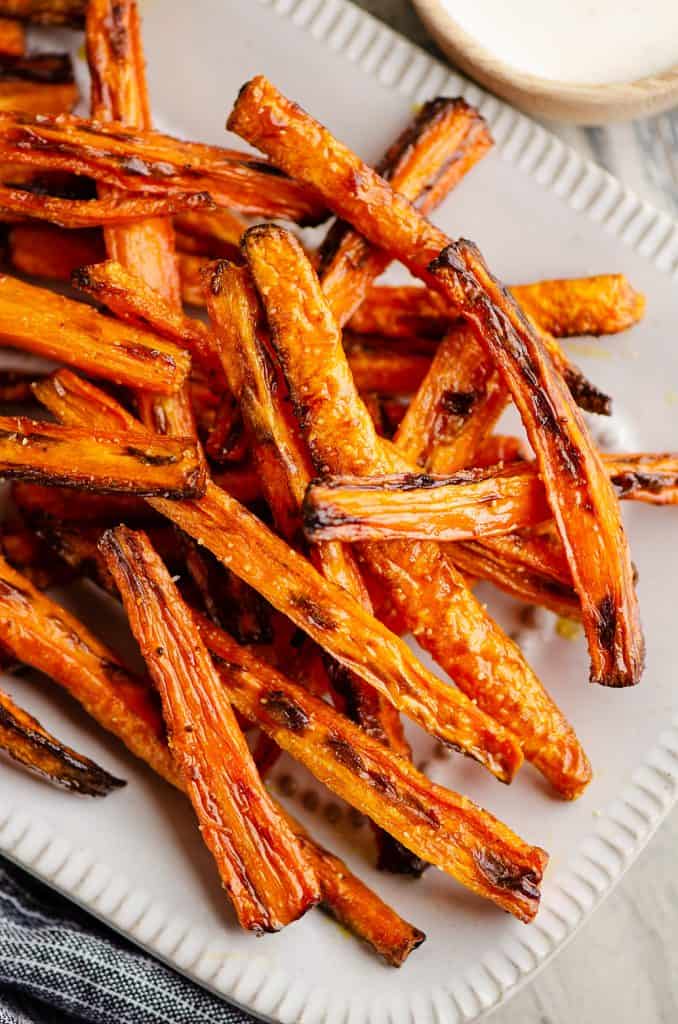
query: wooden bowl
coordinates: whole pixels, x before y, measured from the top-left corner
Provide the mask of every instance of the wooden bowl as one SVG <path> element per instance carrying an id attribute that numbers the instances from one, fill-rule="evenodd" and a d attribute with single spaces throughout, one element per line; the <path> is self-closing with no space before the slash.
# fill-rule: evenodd
<path id="1" fill-rule="evenodd" d="M 678 65 L 660 73 L 629 82 L 597 85 L 559 82 L 519 71 L 497 58 L 467 33 L 445 9 L 439 0 L 413 0 L 414 5 L 428 31 L 446 55 L 461 69 L 488 89 L 529 114 L 544 118 L 576 122 L 582 124 L 598 124 L 658 114 L 678 104 Z"/>

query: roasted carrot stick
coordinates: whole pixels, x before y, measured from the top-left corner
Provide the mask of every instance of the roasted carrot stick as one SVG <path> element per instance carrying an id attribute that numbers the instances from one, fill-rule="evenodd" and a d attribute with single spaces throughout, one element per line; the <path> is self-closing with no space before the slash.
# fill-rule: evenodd
<path id="1" fill-rule="evenodd" d="M 146 283 L 143 278 L 114 260 L 109 260 L 86 266 L 79 266 L 70 277 L 74 286 L 88 294 L 107 307 L 119 318 L 138 327 L 151 330 L 162 337 L 189 351 L 195 363 L 211 374 L 217 373 L 223 378 L 219 361 L 215 356 L 206 325 L 201 321 L 184 315 L 183 311 Z"/>
<path id="2" fill-rule="evenodd" d="M 0 186 L 0 217 L 4 220 L 10 220 L 16 217 L 45 220 L 63 228 L 82 228 L 105 225 L 128 224 L 140 221 L 144 218 L 170 215 L 182 209 L 209 208 L 214 205 L 208 193 L 187 193 L 161 197 L 132 194 L 111 195 L 97 200 L 72 200 Z"/>
<path id="3" fill-rule="evenodd" d="M 396 755 L 327 705 L 259 660 L 201 617 L 197 619 L 201 634 L 213 655 L 232 702 L 242 713 L 255 720 L 281 746 L 313 772 L 327 786 L 396 837 L 421 858 L 435 864 L 474 891 L 490 899 L 522 920 L 530 920 L 537 911 L 540 881 L 546 861 L 545 852 L 522 842 L 505 826 L 465 798 L 432 783 L 403 758 Z"/>
<path id="4" fill-rule="evenodd" d="M 474 460 L 475 467 L 486 468 L 503 463 L 512 463 L 526 461 L 529 457 L 529 451 L 524 441 L 516 436 L 502 434 L 495 434 L 487 437 L 481 442 L 475 453 Z"/>
<path id="5" fill-rule="evenodd" d="M 249 224 L 235 211 L 222 209 L 210 213 L 191 212 L 178 215 L 174 219 L 178 247 L 185 251 L 212 258 L 238 259 L 240 238 Z"/>
<path id="6" fill-rule="evenodd" d="M 305 490 L 311 478 L 312 462 L 304 442 L 290 417 L 289 398 L 258 333 L 261 311 L 246 270 L 219 262 L 205 280 L 207 305 L 224 368 L 250 434 L 250 446 L 268 502 L 279 530 L 290 543 L 298 543 L 301 525 L 300 512 Z M 333 686 L 354 720 L 402 755 L 409 756 L 410 752 L 397 711 L 386 697 L 343 666 L 334 663 L 327 668 Z M 338 544 L 314 546 L 311 556 L 320 573 L 328 580 L 342 587 L 371 615 L 372 607 L 352 552 Z M 380 866 L 396 865 L 421 874 L 422 866 L 398 848 L 390 837 L 377 833 Z"/>
<path id="7" fill-rule="evenodd" d="M 260 779 L 224 689 L 188 610 L 146 535 L 121 526 L 104 534 L 100 547 L 120 591 L 130 624 L 160 695 L 172 753 L 197 816 L 202 837 L 211 852 L 242 927 L 259 933 L 276 931 L 297 919 L 318 902 L 321 893 L 312 868 L 286 822 L 277 812 Z"/>
<path id="8" fill-rule="evenodd" d="M 23 26 L 19 21 L 6 17 L 0 17 L 0 54 L 3 56 L 16 57 L 25 55 L 26 46 L 25 31 Z"/>
<path id="9" fill-rule="evenodd" d="M 132 752 L 146 761 L 167 780 L 176 784 L 177 778 L 171 758 L 165 745 L 162 718 L 153 692 L 145 683 L 128 672 L 114 654 L 98 640 L 73 616 L 35 589 L 28 580 L 0 558 L 0 643 L 19 660 L 44 673 L 72 694 L 101 725 L 119 737 Z"/>
<path id="10" fill-rule="evenodd" d="M 120 188 L 135 191 L 142 185 L 144 192 L 166 195 L 176 192 L 209 192 L 216 204 L 248 214 L 287 219 L 307 224 L 320 222 L 327 216 L 324 207 L 308 189 L 280 174 L 265 161 L 253 159 L 246 153 L 176 139 L 154 131 L 132 130 L 115 120 L 109 124 L 68 115 L 35 115 L 0 113 L 0 158 L 2 162 L 74 173 Z M 100 52 L 93 59 L 100 60 Z"/>
<path id="11" fill-rule="evenodd" d="M 391 252 L 470 320 L 482 345 L 494 361 L 519 410 L 537 457 L 582 605 L 585 626 L 591 657 L 591 680 L 608 685 L 627 685 L 639 681 L 645 657 L 632 576 L 631 563 L 616 498 L 576 408 L 538 337 L 509 296 L 490 275 L 476 249 L 467 244 L 450 245 L 445 234 L 431 225 L 401 196 L 313 119 L 287 100 L 262 76 L 243 86 L 229 120 L 229 127 L 268 154 L 280 167 L 312 185 L 336 213 L 348 220 L 374 244 Z"/>
<path id="12" fill-rule="evenodd" d="M 313 841 L 298 821 L 281 809 L 296 837 L 313 866 L 320 881 L 323 905 L 339 923 L 368 944 L 391 966 L 400 967 L 411 953 L 426 939 L 424 933 L 406 922 L 356 877 L 338 857 Z"/>
<path id="13" fill-rule="evenodd" d="M 143 499 L 123 494 L 105 495 L 20 481 L 13 482 L 12 493 L 13 501 L 31 522 L 38 523 L 45 519 L 69 523 L 99 523 L 114 525 L 121 521 L 138 523 L 147 521 L 155 515 Z"/>
<path id="14" fill-rule="evenodd" d="M 339 540 L 347 542 L 398 538 L 431 539 L 443 542 L 456 541 L 509 532 L 537 525 L 551 517 L 545 491 L 534 463 L 521 462 L 513 465 L 461 471 L 451 476 L 433 476 L 423 473 L 368 477 L 332 477 L 313 483 L 307 492 L 304 507 L 304 529 L 309 540 Z M 622 497 L 659 505 L 675 504 L 678 499 L 678 455 L 624 454 L 602 456 L 607 473 Z"/>
<path id="15" fill-rule="evenodd" d="M 417 204 L 422 213 L 429 213 L 487 152 L 493 143 L 481 114 L 460 99 L 437 98 L 426 103 L 413 121 L 390 148 L 378 166 L 378 171 L 397 190 Z M 330 230 L 321 248 L 319 270 L 325 293 L 338 323 L 343 326 L 360 304 L 372 282 L 386 269 L 391 259 L 387 252 L 376 250 L 346 223 L 338 222 Z"/>
<path id="16" fill-rule="evenodd" d="M 4 693 L 0 690 L 0 749 L 19 763 L 64 788 L 83 795 L 94 796 L 105 796 L 117 788 L 124 786 L 125 782 L 111 775 L 90 759 L 78 753 L 54 737 L 33 717 L 19 707 Z"/>
<path id="17" fill-rule="evenodd" d="M 591 777 L 588 762 L 570 726 L 550 699 L 516 647 L 487 614 L 436 543 L 403 544 L 395 543 L 369 545 L 361 551 L 373 571 L 388 584 L 395 602 L 415 636 L 471 699 L 517 735 L 526 754 L 566 796 L 578 795 Z M 266 308 L 272 340 L 276 348 L 318 472 L 363 475 L 411 468 L 394 449 L 388 451 L 376 436 L 371 419 L 357 395 L 338 332 L 313 270 L 290 234 L 270 225 L 249 229 L 242 243 L 258 290 Z"/>
<path id="18" fill-rule="evenodd" d="M 74 27 L 82 27 L 84 19 L 86 6 L 86 0 L 0 0 L 0 15 L 45 25 L 66 25 Z"/>
<path id="19" fill-rule="evenodd" d="M 509 287 L 513 296 L 539 327 L 557 338 L 589 334 L 596 336 L 615 333 L 633 326 L 643 317 L 645 304 L 644 296 L 633 288 L 623 274 L 605 274 L 582 278 L 547 280 Z M 446 333 L 454 314 L 437 293 L 418 286 L 375 286 L 369 290 L 365 300 L 352 316 L 348 326 L 356 333 L 382 335 L 386 337 L 406 337 L 414 335 L 439 338 Z"/>
<path id="20" fill-rule="evenodd" d="M 94 229 L 67 230 L 43 223 L 12 224 L 8 232 L 8 247 L 10 263 L 20 273 L 52 280 L 69 281 L 74 270 L 82 265 L 100 261 L 106 258 L 102 235 Z"/>
<path id="21" fill-rule="evenodd" d="M 0 417 L 0 472 L 3 476 L 109 493 L 123 492 L 142 496 L 163 495 L 178 498 L 199 495 L 205 490 L 205 470 L 197 447 L 190 438 L 154 438 L 142 429 L 122 435 L 31 420 L 25 417 Z"/>
<path id="22" fill-rule="evenodd" d="M 360 391 L 375 392 L 390 395 L 410 395 L 415 393 L 428 373 L 431 365 L 431 354 L 422 346 L 423 350 L 417 351 L 417 345 L 400 346 L 390 349 L 367 344 L 358 337 L 345 338 L 346 355 L 357 387 Z"/>
<path id="23" fill-rule="evenodd" d="M 150 498 L 151 507 L 159 511 L 205 547 L 336 658 L 374 686 L 396 706 L 445 741 L 478 759 L 501 777 L 510 779 L 520 765 L 520 750 L 508 733 L 476 708 L 473 703 L 426 671 L 404 644 L 367 613 L 344 589 L 326 582 L 311 565 L 221 489 L 209 482 L 205 496 L 196 502 L 174 502 Z M 111 422 L 108 399 L 98 402 L 98 390 L 91 385 L 79 394 L 59 387 L 52 410 L 66 423 L 98 425 Z"/>
<path id="24" fill-rule="evenodd" d="M 614 687 L 638 683 L 644 666 L 644 643 L 640 624 L 629 549 L 616 496 L 581 417 L 539 339 L 510 296 L 489 273 L 478 250 L 470 243 L 460 242 L 448 247 L 432 264 L 431 272 L 443 290 L 465 304 L 465 312 L 490 352 L 515 400 L 539 464 L 539 468 L 579 595 L 591 659 L 591 681 Z"/>
<path id="25" fill-rule="evenodd" d="M 183 383 L 189 371 L 190 359 L 186 353 L 150 332 L 118 323 L 100 314 L 90 306 L 18 280 L 7 275 L 0 275 L 0 337 L 6 344 L 68 363 L 96 376 L 101 376 L 123 385 L 141 387 L 160 394 L 170 394 Z"/>

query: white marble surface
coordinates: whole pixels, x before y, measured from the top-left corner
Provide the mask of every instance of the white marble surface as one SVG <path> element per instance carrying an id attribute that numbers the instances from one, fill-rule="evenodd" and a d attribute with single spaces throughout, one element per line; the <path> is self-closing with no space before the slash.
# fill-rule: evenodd
<path id="1" fill-rule="evenodd" d="M 491 1015 L 494 1024 L 678 1024 L 678 808 L 670 817 L 610 897 L 559 956 L 505 1006 Z M 678 216 L 678 110 L 674 114 L 625 125 L 588 129 L 550 123 L 549 127 L 588 157 L 598 160 L 650 202 Z M 418 43 L 437 53 L 406 0 L 358 0 L 358 4 Z"/>

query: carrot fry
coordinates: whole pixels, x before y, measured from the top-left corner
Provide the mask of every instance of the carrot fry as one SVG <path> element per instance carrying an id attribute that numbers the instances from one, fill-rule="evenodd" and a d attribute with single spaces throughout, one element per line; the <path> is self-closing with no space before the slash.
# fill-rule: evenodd
<path id="1" fill-rule="evenodd" d="M 47 25 L 66 25 L 74 27 L 82 27 L 84 19 L 86 6 L 86 0 L 0 0 L 0 16 L 7 17 Z"/>
<path id="2" fill-rule="evenodd" d="M 400 967 L 411 953 L 425 941 L 424 933 L 406 922 L 356 877 L 338 857 L 313 841 L 298 821 L 281 809 L 294 833 L 312 864 L 320 881 L 323 902 L 322 906 L 342 925 L 373 948 L 390 966 Z"/>
<path id="3" fill-rule="evenodd" d="M 205 443 L 205 450 L 210 460 L 219 464 L 242 461 L 248 454 L 248 438 L 245 431 L 238 402 L 231 393 L 227 391 L 223 395 L 215 412 L 214 419 Z"/>
<path id="4" fill-rule="evenodd" d="M 506 533 L 536 525 L 551 518 L 544 488 L 534 463 L 522 462 L 504 467 L 461 471 L 451 476 L 432 476 L 422 473 L 367 477 L 332 477 L 313 483 L 307 492 L 304 507 L 304 530 L 309 541 L 338 540 L 349 542 L 398 538 L 433 539 L 442 542 L 469 540 L 483 536 Z M 607 473 L 621 497 L 658 505 L 675 504 L 678 500 L 678 454 L 602 455 Z"/>
<path id="5" fill-rule="evenodd" d="M 25 417 L 0 417 L 0 473 L 6 477 L 112 493 L 121 492 L 143 496 L 160 495 L 176 498 L 198 496 L 204 491 L 205 473 L 197 447 L 189 438 L 152 438 L 141 428 L 132 433 L 121 435 L 78 428 L 31 420 Z"/>
<path id="6" fill-rule="evenodd" d="M 57 83 L 53 84 L 32 81 L 2 80 L 2 58 L 0 58 L 0 112 L 6 112 L 32 114 L 49 114 L 56 115 L 70 112 L 79 100 L 78 86 L 73 82 Z"/>
<path id="7" fill-rule="evenodd" d="M 197 817 L 202 837 L 211 852 L 242 927 L 259 933 L 276 931 L 295 920 L 318 902 L 321 894 L 312 868 L 286 822 L 277 812 L 262 783 L 213 664 L 195 628 L 195 622 L 146 536 L 122 526 L 106 533 L 99 544 L 120 592 L 130 624 L 160 695 L 172 752 Z"/>
<path id="8" fill-rule="evenodd" d="M 265 161 L 241 152 L 177 139 L 152 130 L 127 128 L 115 118 L 109 124 L 68 115 L 35 115 L 4 112 L 0 114 L 0 158 L 3 162 L 74 173 L 120 188 L 135 191 L 142 185 L 145 192 L 167 195 L 178 192 L 209 192 L 216 204 L 248 214 L 287 219 L 305 224 L 319 223 L 326 218 L 326 210 L 311 191 L 279 173 Z M 99 60 L 102 54 L 96 53 L 94 59 Z"/>
<path id="9" fill-rule="evenodd" d="M 138 327 L 148 329 L 190 352 L 194 361 L 209 373 L 217 372 L 222 379 L 220 363 L 214 354 L 208 328 L 199 320 L 185 316 L 180 308 L 176 308 L 135 273 L 113 260 L 79 267 L 70 278 L 73 285 L 91 296 L 111 310 L 116 316 Z"/>
<path id="10" fill-rule="evenodd" d="M 96 200 L 71 200 L 0 186 L 0 217 L 5 220 L 17 217 L 44 220 L 66 229 L 96 226 L 134 223 L 144 218 L 171 215 L 182 209 L 209 208 L 213 205 L 209 193 L 179 193 L 163 197 L 136 195 L 109 196 Z"/>
<path id="11" fill-rule="evenodd" d="M 18 21 L 12 18 L 0 17 L 0 55 L 11 57 L 24 56 L 26 47 L 25 31 L 23 25 Z"/>
<path id="12" fill-rule="evenodd" d="M 467 470 L 447 477 L 403 473 L 389 476 L 361 477 L 337 477 L 315 482 L 308 490 L 304 507 L 304 529 L 309 540 L 339 540 L 351 542 L 368 540 L 417 539 L 445 542 L 471 539 L 496 533 L 504 533 L 536 524 L 551 517 L 542 482 L 529 464 L 498 471 Z"/>
<path id="13" fill-rule="evenodd" d="M 578 795 L 590 779 L 590 767 L 572 729 L 548 696 L 518 650 L 478 603 L 438 545 L 422 542 L 414 544 L 397 542 L 361 547 L 361 556 L 389 586 L 394 600 L 415 636 L 471 699 L 517 735 L 526 754 L 566 796 Z M 290 234 L 271 225 L 249 229 L 243 243 L 248 262 L 267 312 L 272 339 L 277 350 L 318 471 L 367 475 L 411 469 L 394 449 L 387 449 L 377 438 L 370 418 L 358 396 L 341 345 L 341 339 L 312 268 Z"/>
<path id="14" fill-rule="evenodd" d="M 513 297 L 540 328 L 557 338 L 590 334 L 597 336 L 615 333 L 633 326 L 643 317 L 645 305 L 644 296 L 635 290 L 623 274 L 607 274 L 583 278 L 548 280 L 509 287 Z M 454 314 L 438 294 L 420 286 L 373 286 L 362 304 L 355 312 L 348 325 L 355 333 L 382 335 L 388 337 L 407 337 L 413 335 L 440 338 L 447 332 Z"/>
<path id="15" fill-rule="evenodd" d="M 483 895 L 522 920 L 531 920 L 537 911 L 540 881 L 546 862 L 546 853 L 521 841 L 508 828 L 465 798 L 430 782 L 409 763 L 372 738 L 332 708 L 258 659 L 199 616 L 196 621 L 234 704 L 244 715 L 254 719 L 279 745 L 313 772 L 323 783 L 401 841 L 418 856 L 440 867 L 479 895 Z"/>
<path id="16" fill-rule="evenodd" d="M 91 760 L 62 743 L 51 734 L 32 716 L 20 708 L 4 693 L 0 690 L 0 749 L 19 763 L 64 788 L 83 795 L 102 797 L 127 783 L 111 775 Z"/>
<path id="17" fill-rule="evenodd" d="M 630 555 L 616 496 L 583 422 L 564 385 L 535 333 L 510 297 L 488 271 L 477 248 L 462 241 L 446 248 L 432 264 L 431 272 L 445 291 L 467 305 L 464 309 L 497 364 L 519 410 L 537 458 L 548 498 L 563 542 L 582 607 L 582 615 L 591 658 L 591 681 L 610 686 L 631 685 L 639 681 L 644 665 L 644 646 L 635 592 Z"/>
<path id="18" fill-rule="evenodd" d="M 477 250 L 466 244 L 451 245 L 447 237 L 418 214 L 410 204 L 344 146 L 335 141 L 327 130 L 282 96 L 261 76 L 243 86 L 228 123 L 230 128 L 267 153 L 281 168 L 313 186 L 337 214 L 347 219 L 374 244 L 391 252 L 470 320 L 484 349 L 492 356 L 522 416 L 543 477 L 581 601 L 591 657 L 591 680 L 608 685 L 627 685 L 639 681 L 645 656 L 632 577 L 631 562 L 615 496 L 576 408 L 537 335 L 508 296 L 488 273 Z M 323 161 L 312 156 L 322 152 Z"/>
<path id="19" fill-rule="evenodd" d="M 259 475 L 250 463 L 232 465 L 221 467 L 213 472 L 212 477 L 215 484 L 226 491 L 242 504 L 250 504 L 263 496 Z"/>
<path id="20" fill-rule="evenodd" d="M 6 344 L 75 366 L 92 375 L 105 377 L 119 384 L 141 387 L 162 394 L 169 394 L 176 390 L 186 378 L 190 367 L 190 357 L 175 346 L 148 332 L 115 322 L 99 313 L 90 306 L 18 280 L 7 275 L 0 275 L 0 337 Z"/>
<path id="21" fill-rule="evenodd" d="M 474 458 L 474 465 L 479 468 L 487 468 L 503 463 L 512 463 L 526 461 L 529 457 L 529 451 L 522 439 L 510 435 L 496 434 L 485 438 L 476 450 Z"/>
<path id="22" fill-rule="evenodd" d="M 0 558 L 0 643 L 19 660 L 44 673 L 74 696 L 101 725 L 120 738 L 133 753 L 145 760 L 166 779 L 176 785 L 177 776 L 164 740 L 164 727 L 154 694 L 147 684 L 127 671 L 113 653 L 91 634 L 77 619 L 34 588 L 30 582 Z"/>
<path id="23" fill-rule="evenodd" d="M 310 480 L 312 466 L 309 453 L 299 433 L 290 424 L 288 395 L 257 332 L 261 311 L 245 269 L 218 263 L 205 283 L 208 309 L 227 376 L 236 396 L 250 434 L 253 459 L 258 468 L 268 502 L 279 530 L 292 543 L 298 542 L 301 525 L 300 513 L 304 492 Z M 411 756 L 398 714 L 388 699 L 352 672 L 334 662 L 326 666 L 335 697 L 339 696 L 352 718 L 403 756 Z M 342 587 L 371 615 L 371 604 L 352 553 L 340 544 L 317 545 L 311 552 L 312 560 L 324 578 Z M 380 866 L 398 865 L 399 869 L 420 874 L 424 868 L 383 833 L 377 833 Z"/>
<path id="24" fill-rule="evenodd" d="M 462 99 L 437 98 L 424 104 L 418 115 L 387 152 L 378 167 L 378 172 L 398 191 L 417 204 L 422 213 L 429 213 L 487 152 L 493 143 L 482 116 Z M 319 273 L 328 302 L 339 325 L 343 326 L 362 301 L 370 285 L 387 267 L 392 258 L 385 252 L 376 250 L 346 223 L 338 222 L 330 230 L 320 250 Z"/>
<path id="25" fill-rule="evenodd" d="M 180 251 L 177 255 L 177 261 L 180 279 L 182 300 L 185 304 L 201 307 L 205 305 L 205 300 L 202 283 L 202 275 L 209 262 L 209 258 L 202 256 Z"/>

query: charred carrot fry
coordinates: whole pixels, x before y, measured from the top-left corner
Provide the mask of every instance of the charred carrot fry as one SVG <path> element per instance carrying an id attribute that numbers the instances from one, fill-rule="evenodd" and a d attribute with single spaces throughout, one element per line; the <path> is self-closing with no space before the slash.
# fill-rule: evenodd
<path id="1" fill-rule="evenodd" d="M 66 25 L 74 27 L 82 27 L 84 20 L 86 5 L 86 0 L 0 0 L 0 16 L 47 25 Z"/>
<path id="2" fill-rule="evenodd" d="M 246 270 L 222 262 L 214 266 L 211 276 L 206 278 L 207 305 L 225 370 L 251 435 L 251 448 L 273 516 L 280 531 L 291 543 L 298 542 L 301 524 L 300 513 L 304 492 L 310 480 L 312 465 L 309 453 L 299 433 L 290 422 L 289 398 L 257 331 L 261 311 Z M 339 695 L 351 717 L 367 730 L 404 756 L 411 756 L 398 714 L 387 698 L 345 667 L 334 663 L 327 666 L 335 695 Z M 350 593 L 369 614 L 373 610 L 352 553 L 340 544 L 316 545 L 311 552 L 311 557 L 322 576 Z M 377 833 L 380 866 L 397 865 L 414 873 L 421 873 L 423 867 L 394 845 L 390 837 Z"/>
<path id="3" fill-rule="evenodd" d="M 536 335 L 511 298 L 489 274 L 477 250 L 467 244 L 451 245 L 445 234 L 431 225 L 401 196 L 321 126 L 259 76 L 243 87 L 229 120 L 229 127 L 266 152 L 283 169 L 312 185 L 335 211 L 374 243 L 401 259 L 415 275 L 437 290 L 472 323 L 480 341 L 497 366 L 521 414 L 537 457 L 579 594 L 592 663 L 591 680 L 608 685 L 627 685 L 639 681 L 645 657 L 628 547 L 614 493 L 570 395 Z M 321 152 L 327 157 L 322 162 L 306 155 Z"/>
<path id="4" fill-rule="evenodd" d="M 415 636 L 473 700 L 517 734 L 526 754 L 566 796 L 578 795 L 590 778 L 590 767 L 570 726 L 548 696 L 518 650 L 481 607 L 436 543 L 400 543 L 366 545 L 361 551 L 373 570 L 390 586 L 395 601 Z M 249 229 L 243 242 L 248 263 L 267 312 L 272 340 L 277 350 L 318 471 L 362 475 L 411 469 L 393 449 L 386 449 L 377 438 L 370 417 L 357 395 L 338 332 L 313 270 L 290 234 L 270 225 Z M 304 294 L 303 306 L 298 303 L 298 294 Z"/>
<path id="5" fill-rule="evenodd" d="M 453 476 L 432 476 L 422 473 L 367 477 L 336 477 L 314 482 L 307 491 L 304 507 L 304 529 L 309 540 L 338 540 L 349 542 L 398 538 L 433 539 L 442 542 L 466 540 L 532 527 L 551 518 L 544 488 L 534 463 L 522 462 L 516 465 L 461 471 Z M 678 499 L 678 454 L 603 455 L 604 466 L 621 497 L 658 505 L 675 504 Z"/>
<path id="6" fill-rule="evenodd" d="M 15 217 L 45 220 L 63 228 L 82 228 L 105 225 L 130 224 L 149 217 L 168 216 L 182 209 L 209 208 L 213 205 L 209 193 L 187 193 L 164 197 L 137 195 L 110 195 L 98 200 L 71 200 L 0 186 L 0 217 L 6 221 Z"/>
<path id="7" fill-rule="evenodd" d="M 623 274 L 606 274 L 583 278 L 546 280 L 509 287 L 513 297 L 540 328 L 557 338 L 589 334 L 597 336 L 619 332 L 632 326 L 643 317 L 645 305 L 644 296 L 633 288 Z M 420 286 L 373 286 L 349 322 L 350 329 L 360 334 L 373 334 L 388 337 L 408 337 L 414 335 L 441 339 L 447 331 L 454 314 L 438 294 Z"/>
<path id="8" fill-rule="evenodd" d="M 506 291 L 491 277 L 478 250 L 467 242 L 452 244 L 432 263 L 431 272 L 445 290 L 466 304 L 465 312 L 482 338 L 511 390 L 539 464 L 539 468 L 566 553 L 582 607 L 583 620 L 591 657 L 591 681 L 614 687 L 638 683 L 644 666 L 644 643 L 640 625 L 630 555 L 616 496 L 579 413 L 537 336 Z M 498 328 L 497 309 L 501 311 L 506 327 Z"/>
<path id="9" fill-rule="evenodd" d="M 124 781 L 112 776 L 93 761 L 62 743 L 51 734 L 32 716 L 20 708 L 4 693 L 0 690 L 0 748 L 17 762 L 62 787 L 82 795 L 104 797 L 114 790 L 125 785 Z"/>
<path id="10" fill-rule="evenodd" d="M 468 470 L 446 477 L 407 473 L 372 477 L 336 477 L 313 483 L 307 493 L 304 508 L 304 529 L 309 540 L 339 540 L 351 542 L 368 540 L 419 539 L 445 542 L 471 539 L 496 533 L 506 533 L 550 519 L 550 510 L 540 478 L 527 463 L 517 468 L 495 471 Z"/>
<path id="11" fill-rule="evenodd" d="M 157 495 L 180 497 L 197 496 L 204 491 L 205 471 L 197 448 L 190 438 L 152 438 L 142 429 L 120 435 L 31 420 L 25 417 L 0 417 L 0 473 L 7 477 L 110 493 L 123 492 L 142 496 Z"/>
<path id="12" fill-rule="evenodd" d="M 73 365 L 95 376 L 102 376 L 122 385 L 141 387 L 160 394 L 171 394 L 186 380 L 190 366 L 189 356 L 170 343 L 149 332 L 118 323 L 100 314 L 90 306 L 18 280 L 7 275 L 0 275 L 0 336 L 6 344 Z"/>
<path id="13" fill-rule="evenodd" d="M 201 321 L 184 315 L 181 308 L 177 308 L 145 282 L 141 277 L 114 260 L 79 267 L 71 276 L 72 284 L 106 306 L 118 317 L 138 327 L 148 329 L 190 352 L 194 361 L 209 373 L 220 372 L 220 364 L 213 351 L 208 329 Z"/>
<path id="14" fill-rule="evenodd" d="M 437 98 L 425 104 L 418 115 L 387 152 L 377 170 L 393 187 L 417 204 L 422 213 L 429 213 L 491 147 L 492 141 L 482 116 L 461 99 Z M 320 252 L 319 272 L 328 301 L 339 324 L 343 326 L 360 304 L 369 286 L 387 267 L 392 258 L 385 252 L 376 250 L 347 224 L 340 222 L 331 228 Z"/>
<path id="15" fill-rule="evenodd" d="M 4 17 L 0 17 L 0 53 L 2 56 L 17 57 L 25 55 L 26 46 L 25 31 L 23 25 L 18 21 L 12 18 Z"/>
<path id="16" fill-rule="evenodd" d="M 73 616 L 35 589 L 28 580 L 0 558 L 0 642 L 19 660 L 44 673 L 74 696 L 101 725 L 120 738 L 133 753 L 145 760 L 166 779 L 176 785 L 177 775 L 165 743 L 162 718 L 153 692 L 145 683 L 128 672 L 114 654 L 98 640 Z"/>
<path id="17" fill-rule="evenodd" d="M 113 525 L 123 520 L 129 522 L 146 522 L 154 515 L 143 499 L 123 494 L 105 495 L 15 481 L 12 490 L 13 499 L 18 508 L 33 522 L 37 523 L 45 519 L 69 523 L 101 523 Z"/>
<path id="18" fill-rule="evenodd" d="M 397 756 L 330 707 L 253 656 L 204 619 L 197 619 L 201 634 L 213 655 L 234 706 L 258 723 L 284 749 L 298 759 L 326 785 L 404 843 L 414 854 L 438 866 L 475 892 L 490 899 L 522 920 L 530 920 L 537 911 L 540 879 L 546 862 L 546 853 L 521 841 L 505 826 L 464 797 L 431 783 L 405 759 Z"/>
<path id="19" fill-rule="evenodd" d="M 205 444 L 205 451 L 211 461 L 220 464 L 231 462 L 238 462 L 247 456 L 249 447 L 247 435 L 245 431 L 239 405 L 230 392 L 225 392 L 215 411 L 214 421 L 209 431 Z"/>
<path id="20" fill-rule="evenodd" d="M 276 931 L 295 920 L 318 902 L 321 894 L 312 868 L 288 825 L 277 812 L 260 779 L 224 689 L 188 610 L 147 537 L 122 526 L 104 534 L 100 547 L 121 594 L 130 624 L 160 695 L 172 752 L 197 817 L 202 837 L 211 852 L 242 927 L 259 933 Z"/>
<path id="21" fill-rule="evenodd" d="M 287 219 L 305 224 L 320 223 L 326 216 L 325 208 L 310 190 L 281 175 L 264 160 L 254 160 L 246 153 L 177 139 L 150 130 L 132 130 L 115 119 L 110 124 L 78 118 L 73 115 L 35 115 L 0 113 L 0 160 L 25 166 L 64 171 L 93 178 L 98 182 L 136 192 L 142 182 L 144 192 L 166 195 L 175 192 L 209 192 L 216 204 L 248 214 Z"/>
<path id="22" fill-rule="evenodd" d="M 506 731 L 477 709 L 473 703 L 426 671 L 407 647 L 367 613 L 345 590 L 324 580 L 309 563 L 218 487 L 209 482 L 204 497 L 196 501 L 173 502 L 149 498 L 150 505 L 211 551 L 224 564 L 300 627 L 341 663 L 345 664 L 377 689 L 396 706 L 445 741 L 464 750 L 504 778 L 511 778 L 521 761 L 519 748 Z M 73 392 L 59 395 L 57 416 L 65 422 L 95 425 L 109 422 L 108 401 L 97 403 L 97 390 L 90 385 L 87 397 Z M 368 644 L 360 639 L 370 635 Z"/>

